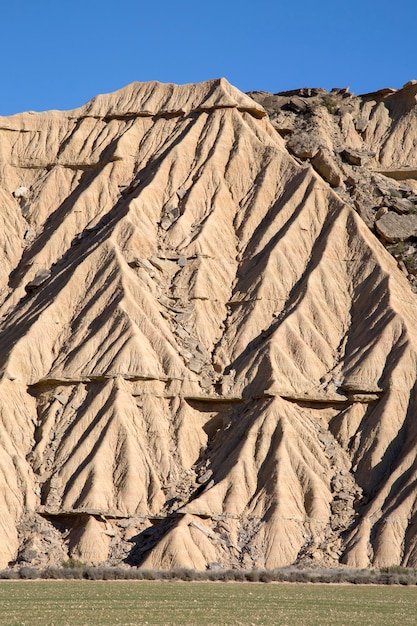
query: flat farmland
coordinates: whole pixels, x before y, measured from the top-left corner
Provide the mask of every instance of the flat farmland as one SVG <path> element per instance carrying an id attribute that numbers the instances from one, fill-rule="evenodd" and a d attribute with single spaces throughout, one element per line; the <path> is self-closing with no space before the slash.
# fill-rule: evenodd
<path id="1" fill-rule="evenodd" d="M 1 581 L 0 586 L 0 626 L 86 626 L 145 625 L 212 626 L 227 625 L 368 626 L 415 625 L 417 612 L 417 587 L 361 585 L 254 583 L 196 583 L 148 581 Z"/>

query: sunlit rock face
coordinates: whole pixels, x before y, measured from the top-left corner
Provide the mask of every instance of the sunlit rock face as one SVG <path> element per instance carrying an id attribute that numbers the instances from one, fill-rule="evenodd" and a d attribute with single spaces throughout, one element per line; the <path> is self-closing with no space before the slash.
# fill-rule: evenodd
<path id="1" fill-rule="evenodd" d="M 36 564 L 59 563 L 71 556 L 88 563 L 128 563 L 149 568 L 206 567 L 268 568 L 300 562 L 358 566 L 399 564 L 417 566 L 415 505 L 417 490 L 416 437 L 417 300 L 404 273 L 354 209 L 312 166 L 292 155 L 261 105 L 222 79 L 194 85 L 135 83 L 113 94 L 99 96 L 79 109 L 66 112 L 27 113 L 0 119 L 0 284 L 1 306 L 0 345 L 0 567 L 16 562 Z"/>

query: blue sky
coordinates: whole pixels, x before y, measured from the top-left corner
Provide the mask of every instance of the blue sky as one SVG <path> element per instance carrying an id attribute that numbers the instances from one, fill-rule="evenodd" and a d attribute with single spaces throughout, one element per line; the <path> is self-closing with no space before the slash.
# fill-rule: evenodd
<path id="1" fill-rule="evenodd" d="M 158 80 L 164 82 L 187 83 L 223 76 L 243 91 L 262 90 L 274 92 L 304 86 L 317 86 L 327 88 L 348 86 L 357 94 L 389 86 L 398 88 L 410 79 L 417 78 L 417 50 L 416 46 L 417 4 L 416 0 L 361 0 L 302 0 L 212 1 L 170 0 L 147 1 L 119 0 L 5 0 L 0 13 L 0 52 L 2 60 L 0 114 L 7 115 L 25 110 L 67 109 L 80 106 L 96 94 L 115 90 L 133 81 Z"/>

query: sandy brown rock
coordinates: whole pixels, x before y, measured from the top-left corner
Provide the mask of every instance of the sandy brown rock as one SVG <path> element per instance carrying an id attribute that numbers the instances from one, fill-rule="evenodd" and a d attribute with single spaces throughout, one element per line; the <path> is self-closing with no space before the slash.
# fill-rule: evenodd
<path id="1" fill-rule="evenodd" d="M 403 272 L 338 189 L 337 194 L 309 164 L 296 161 L 267 117 L 262 106 L 222 80 L 187 86 L 136 83 L 72 111 L 20 115 L 1 119 L 0 210 L 1 299 L 0 468 L 1 566 L 14 562 L 45 564 L 70 556 L 87 562 L 116 564 L 124 560 L 137 566 L 204 568 L 215 562 L 224 567 L 272 567 L 312 559 L 327 565 L 343 562 L 353 565 L 415 563 L 414 502 L 416 432 L 417 301 Z M 391 168 L 398 152 L 395 144 L 382 146 L 373 118 L 390 123 L 381 105 L 396 93 L 361 100 L 359 117 L 345 111 L 341 124 L 351 156 L 371 151 L 370 143 L 375 142 L 375 164 Z M 286 129 L 309 110 L 302 99 L 327 97 L 322 91 L 282 95 Z M 346 185 L 343 157 L 333 158 L 333 134 L 325 136 L 318 150 Z M 325 101 L 317 121 L 320 131 L 333 128 L 333 101 Z M 382 174 L 374 173 L 387 213 L 390 184 Z M 404 90 L 410 112 L 414 86 Z M 351 96 L 344 91 L 335 95 L 346 103 Z"/>
<path id="2" fill-rule="evenodd" d="M 302 161 L 310 162 L 315 169 L 336 191 L 343 201 L 349 203 L 389 249 L 389 243 L 406 239 L 410 245 L 414 244 L 413 228 L 401 228 L 400 237 L 390 238 L 384 224 L 389 222 L 391 217 L 384 218 L 380 230 L 375 222 L 381 217 L 380 210 L 384 208 L 391 212 L 412 217 L 416 211 L 417 170 L 416 165 L 417 109 L 416 82 L 410 81 L 401 90 L 385 89 L 356 97 L 346 89 L 332 89 L 330 93 L 322 89 L 303 89 L 292 92 L 282 92 L 274 95 L 263 92 L 252 92 L 252 97 L 266 108 L 274 126 L 285 140 L 288 151 Z M 417 248 L 412 251 L 412 258 L 402 258 L 401 262 L 407 267 L 417 265 Z M 408 273 L 413 290 L 417 289 L 413 273 Z M 293 99 L 302 100 L 304 107 L 293 107 Z"/>
<path id="3" fill-rule="evenodd" d="M 392 212 L 390 212 L 385 214 L 376 221 L 375 226 L 377 231 L 384 240 L 391 243 L 402 242 L 417 235 L 417 215 L 398 215 Z"/>
<path id="4" fill-rule="evenodd" d="M 331 187 L 340 187 L 343 182 L 342 173 L 335 163 L 329 151 L 322 148 L 320 148 L 311 160 L 311 162 L 315 170 L 323 177 L 325 181 L 329 183 Z"/>

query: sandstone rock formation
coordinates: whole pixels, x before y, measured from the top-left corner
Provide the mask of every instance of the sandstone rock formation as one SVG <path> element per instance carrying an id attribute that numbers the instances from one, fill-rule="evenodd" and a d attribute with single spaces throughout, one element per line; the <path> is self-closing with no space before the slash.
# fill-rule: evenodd
<path id="1" fill-rule="evenodd" d="M 273 567 L 297 562 L 344 563 L 354 566 L 403 564 L 417 566 L 416 500 L 417 460 L 416 392 L 417 368 L 417 301 L 407 277 L 351 204 L 345 177 L 370 162 L 381 185 L 414 186 L 386 176 L 399 165 L 414 168 L 415 85 L 402 92 L 366 97 L 358 104 L 360 128 L 348 110 L 339 120 L 350 138 L 342 147 L 347 161 L 335 160 L 333 143 L 322 145 L 320 128 L 288 146 L 272 124 L 286 137 L 294 135 L 297 115 L 307 115 L 308 98 L 322 98 L 322 91 L 289 97 L 282 119 L 270 121 L 262 106 L 221 79 L 195 85 L 134 84 L 70 112 L 27 113 L 0 119 L 1 270 L 0 493 L 0 563 L 57 563 L 71 556 L 90 563 L 126 563 L 148 567 Z M 330 103 L 314 118 L 334 128 Z M 369 206 L 360 204 L 366 184 L 359 182 L 356 208 L 366 217 Z"/>
<path id="2" fill-rule="evenodd" d="M 355 96 L 346 88 L 327 92 L 323 89 L 303 89 L 275 94 L 264 92 L 253 92 L 249 94 L 268 111 L 273 125 L 286 142 L 287 150 L 302 162 L 310 162 L 314 168 L 335 190 L 342 199 L 356 209 L 367 224 L 388 248 L 398 261 L 399 266 L 409 279 L 413 290 L 417 292 L 417 246 L 415 242 L 415 214 L 417 210 L 417 119 L 416 105 L 417 81 L 409 81 L 401 90 L 383 89 L 378 92 Z M 406 241 L 406 246 L 388 246 Z"/>

